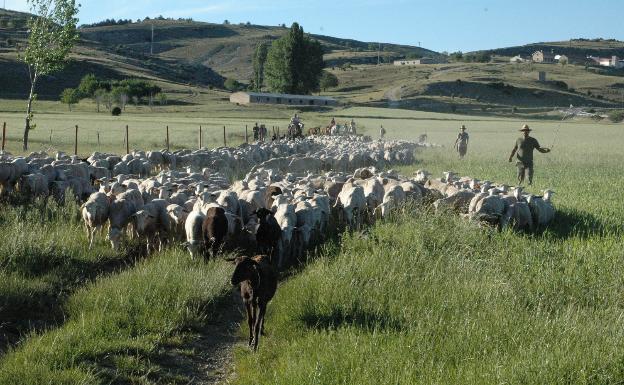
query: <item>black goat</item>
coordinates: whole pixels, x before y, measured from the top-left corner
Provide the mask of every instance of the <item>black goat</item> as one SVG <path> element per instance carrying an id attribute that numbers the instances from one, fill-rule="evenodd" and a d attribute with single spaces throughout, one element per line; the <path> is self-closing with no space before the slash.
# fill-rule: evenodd
<path id="1" fill-rule="evenodd" d="M 260 253 L 272 255 L 273 252 L 277 249 L 278 243 L 282 235 L 282 231 L 273 213 L 269 209 L 261 208 L 253 213 L 259 218 L 259 225 L 256 234 L 256 242 Z"/>
<path id="2" fill-rule="evenodd" d="M 248 344 L 256 351 L 258 347 L 260 334 L 264 334 L 264 321 L 267 305 L 274 295 L 277 288 L 277 274 L 270 261 L 269 257 L 264 255 L 259 255 L 252 258 L 245 256 L 239 257 L 234 260 L 236 267 L 231 279 L 231 284 L 236 285 L 240 284 L 241 296 L 246 308 L 249 331 L 249 339 Z"/>
<path id="3" fill-rule="evenodd" d="M 205 219 L 202 226 L 202 232 L 205 246 L 210 248 L 211 256 L 214 257 L 224 241 L 228 233 L 228 220 L 224 209 L 220 207 L 210 207 L 207 211 Z"/>

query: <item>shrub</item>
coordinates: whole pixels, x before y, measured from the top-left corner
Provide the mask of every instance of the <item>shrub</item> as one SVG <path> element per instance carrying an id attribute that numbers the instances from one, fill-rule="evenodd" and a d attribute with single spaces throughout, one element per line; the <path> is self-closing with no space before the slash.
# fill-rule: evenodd
<path id="1" fill-rule="evenodd" d="M 224 86 L 227 90 L 232 91 L 237 91 L 240 89 L 241 85 L 237 80 L 230 78 L 229 78 L 224 82 Z"/>
<path id="2" fill-rule="evenodd" d="M 120 116 L 122 112 L 121 108 L 117 106 L 113 108 L 111 112 L 113 116 Z"/>
<path id="3" fill-rule="evenodd" d="M 624 112 L 623 110 L 619 110 L 617 111 L 613 111 L 609 113 L 608 117 L 611 122 L 618 123 L 624 121 Z"/>
<path id="4" fill-rule="evenodd" d="M 320 81 L 320 86 L 324 91 L 328 89 L 329 88 L 333 88 L 338 86 L 339 82 L 338 78 L 333 74 L 329 72 L 325 71 L 323 71 Z"/>

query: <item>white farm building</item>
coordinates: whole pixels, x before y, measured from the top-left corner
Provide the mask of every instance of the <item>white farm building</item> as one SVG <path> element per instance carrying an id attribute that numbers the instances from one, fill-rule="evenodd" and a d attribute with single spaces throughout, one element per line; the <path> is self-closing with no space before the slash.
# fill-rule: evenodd
<path id="1" fill-rule="evenodd" d="M 277 104 L 303 106 L 335 106 L 338 104 L 336 100 L 329 97 L 305 95 L 279 94 L 271 93 L 244 92 L 235 92 L 230 97 L 230 102 L 241 105 L 256 104 Z"/>

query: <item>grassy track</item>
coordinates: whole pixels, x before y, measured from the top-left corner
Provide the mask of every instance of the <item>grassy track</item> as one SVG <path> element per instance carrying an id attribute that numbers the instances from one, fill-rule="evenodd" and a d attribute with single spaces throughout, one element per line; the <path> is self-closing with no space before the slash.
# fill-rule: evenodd
<path id="1" fill-rule="evenodd" d="M 6 202 L 0 203 L 0 295 L 1 349 L 4 350 L 8 344 L 15 343 L 22 334 L 32 330 L 38 330 L 63 322 L 63 306 L 69 295 L 75 290 L 100 275 L 109 273 L 132 265 L 139 255 L 137 247 L 132 247 L 119 254 L 114 252 L 103 241 L 99 241 L 93 250 L 88 250 L 87 238 L 80 219 L 78 206 L 70 201 L 61 206 L 52 201 L 45 203 L 42 199 L 30 204 L 13 206 Z"/>
<path id="2" fill-rule="evenodd" d="M 216 302 L 224 296 L 230 287 L 227 279 L 231 269 L 227 264 L 220 262 L 205 264 L 201 261 L 191 262 L 186 253 L 170 250 L 142 262 L 133 269 L 98 281 L 80 290 L 71 297 L 66 307 L 67 321 L 62 327 L 38 336 L 33 336 L 15 350 L 7 354 L 0 364 L 0 384 L 84 384 L 123 383 L 148 383 L 152 380 L 162 383 L 174 383 L 179 380 L 187 383 L 188 379 L 181 380 L 152 362 L 158 355 L 157 347 L 164 343 L 175 344 L 180 330 L 200 323 L 204 315 L 214 309 Z"/>

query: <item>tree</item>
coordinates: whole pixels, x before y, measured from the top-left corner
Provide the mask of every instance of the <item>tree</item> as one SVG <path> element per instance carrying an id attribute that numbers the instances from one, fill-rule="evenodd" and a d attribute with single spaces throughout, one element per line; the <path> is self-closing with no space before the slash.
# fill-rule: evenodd
<path id="1" fill-rule="evenodd" d="M 78 88 L 79 91 L 83 97 L 90 97 L 94 96 L 95 92 L 100 88 L 100 83 L 94 74 L 87 74 L 82 78 Z"/>
<path id="2" fill-rule="evenodd" d="M 238 81 L 232 78 L 227 78 L 225 82 L 224 81 L 224 86 L 227 90 L 232 91 L 237 91 L 240 89 L 241 85 Z"/>
<path id="3" fill-rule="evenodd" d="M 337 87 L 339 83 L 338 78 L 333 74 L 329 72 L 325 71 L 323 71 L 320 81 L 320 87 L 325 91 L 329 88 Z"/>
<path id="4" fill-rule="evenodd" d="M 71 88 L 67 88 L 62 91 L 62 92 L 60 96 L 60 99 L 63 104 L 67 104 L 69 109 L 70 112 L 71 110 L 71 105 L 73 104 L 77 104 L 80 100 L 80 93 L 77 89 Z"/>
<path id="5" fill-rule="evenodd" d="M 94 101 L 96 104 L 98 114 L 100 111 L 100 106 L 101 104 L 104 100 L 107 92 L 105 89 L 99 88 L 93 93 L 93 97 Z"/>
<path id="6" fill-rule="evenodd" d="M 319 89 L 319 81 L 324 65 L 322 48 L 319 42 L 304 35 L 303 28 L 294 22 L 288 34 L 273 42 L 268 52 L 265 68 L 265 78 L 270 89 L 274 92 L 298 94 L 306 94 Z"/>
<path id="7" fill-rule="evenodd" d="M 264 82 L 264 74 L 268 51 L 269 47 L 268 44 L 263 42 L 257 45 L 253 58 L 253 90 L 260 91 Z"/>
<path id="8" fill-rule="evenodd" d="M 113 99 L 119 103 L 122 110 L 125 110 L 125 107 L 129 99 L 130 90 L 129 87 L 125 86 L 117 86 L 112 89 L 111 92 Z"/>
<path id="9" fill-rule="evenodd" d="M 158 99 L 161 106 L 166 105 L 168 99 L 166 94 L 164 93 L 159 93 L 158 95 Z"/>
<path id="10" fill-rule="evenodd" d="M 64 66 L 67 58 L 78 37 L 76 27 L 78 19 L 76 17 L 79 5 L 73 0 L 27 0 L 34 15 L 28 22 L 29 32 L 27 45 L 21 59 L 27 64 L 30 83 L 30 90 L 28 99 L 23 140 L 23 151 L 28 150 L 28 139 L 29 131 L 35 126 L 30 124 L 33 118 L 32 106 L 36 98 L 35 87 L 42 76 L 61 70 Z"/>

